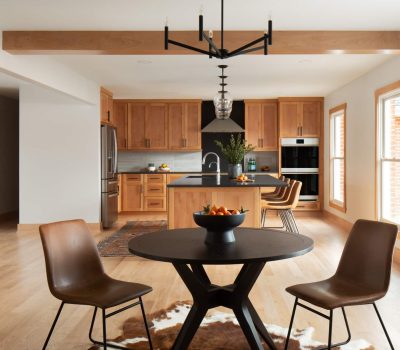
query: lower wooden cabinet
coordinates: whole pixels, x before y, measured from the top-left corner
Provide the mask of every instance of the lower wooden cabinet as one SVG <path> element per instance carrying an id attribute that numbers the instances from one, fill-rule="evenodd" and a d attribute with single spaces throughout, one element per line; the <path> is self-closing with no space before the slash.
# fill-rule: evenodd
<path id="1" fill-rule="evenodd" d="M 166 182 L 167 174 L 122 174 L 122 187 L 121 191 L 122 197 L 122 212 L 145 211 L 166 211 Z"/>

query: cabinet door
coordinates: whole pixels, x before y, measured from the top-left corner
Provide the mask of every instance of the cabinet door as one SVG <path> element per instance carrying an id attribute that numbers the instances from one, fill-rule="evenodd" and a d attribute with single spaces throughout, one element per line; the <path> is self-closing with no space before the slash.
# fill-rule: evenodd
<path id="1" fill-rule="evenodd" d="M 321 103 L 317 101 L 313 102 L 302 102 L 302 120 L 301 127 L 300 132 L 301 130 L 301 136 L 306 137 L 320 137 L 320 130 L 321 108 Z"/>
<path id="2" fill-rule="evenodd" d="M 119 102 L 115 102 L 113 110 L 113 123 L 117 129 L 117 142 L 118 150 L 127 150 L 127 123 L 128 107 L 128 103 Z"/>
<path id="3" fill-rule="evenodd" d="M 128 149 L 132 150 L 137 149 L 142 149 L 146 148 L 145 135 L 146 106 L 146 104 L 142 103 L 128 103 L 128 128 L 127 132 L 128 140 Z"/>
<path id="4" fill-rule="evenodd" d="M 146 138 L 147 148 L 156 149 L 168 149 L 168 141 L 167 137 L 168 133 L 168 118 L 167 105 L 162 103 L 149 103 L 146 109 L 145 130 L 145 134 Z"/>
<path id="5" fill-rule="evenodd" d="M 300 112 L 300 103 L 296 102 L 281 102 L 280 105 L 280 137 L 296 137 L 300 136 L 300 117 L 301 119 Z"/>
<path id="6" fill-rule="evenodd" d="M 102 92 L 100 94 L 100 108 L 101 122 L 110 122 L 109 117 L 108 99 L 108 95 L 106 93 Z"/>
<path id="7" fill-rule="evenodd" d="M 261 139 L 260 135 L 261 121 L 262 106 L 261 103 L 248 103 L 245 107 L 245 138 L 249 144 L 256 147 L 255 151 L 261 149 Z"/>
<path id="8" fill-rule="evenodd" d="M 277 103 L 272 102 L 270 103 L 262 103 L 261 126 L 261 148 L 266 151 L 271 150 L 278 150 L 278 122 Z"/>
<path id="9" fill-rule="evenodd" d="M 180 103 L 176 103 L 172 104 L 169 104 L 168 109 L 168 120 L 169 128 L 168 126 L 169 142 L 169 149 L 183 149 L 185 145 L 184 140 L 185 136 L 184 135 L 184 116 L 185 112 L 184 109 L 184 104 Z"/>
<path id="10" fill-rule="evenodd" d="M 122 208 L 123 211 L 143 211 L 143 186 L 142 175 L 123 175 L 123 185 Z"/>
<path id="11" fill-rule="evenodd" d="M 186 103 L 185 106 L 185 120 L 184 118 L 185 126 L 184 131 L 185 135 L 184 136 L 184 145 L 185 149 L 194 150 L 201 150 L 201 107 L 200 103 Z"/>

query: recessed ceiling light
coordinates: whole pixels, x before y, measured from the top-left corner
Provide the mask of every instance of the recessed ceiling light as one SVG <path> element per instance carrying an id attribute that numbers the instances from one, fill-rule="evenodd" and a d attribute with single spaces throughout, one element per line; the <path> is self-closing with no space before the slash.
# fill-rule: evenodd
<path id="1" fill-rule="evenodd" d="M 312 60 L 310 59 L 302 59 L 297 62 L 301 64 L 308 63 L 312 63 Z"/>
<path id="2" fill-rule="evenodd" d="M 138 60 L 137 63 L 140 64 L 152 64 L 152 61 L 148 60 Z"/>

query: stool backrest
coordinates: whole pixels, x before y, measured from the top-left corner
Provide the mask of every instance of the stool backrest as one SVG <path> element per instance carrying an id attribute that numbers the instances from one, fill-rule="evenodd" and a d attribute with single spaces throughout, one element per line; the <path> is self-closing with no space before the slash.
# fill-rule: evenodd
<path id="1" fill-rule="evenodd" d="M 396 225 L 389 224 L 375 221 L 363 220 L 357 220 L 352 229 L 345 245 L 339 265 L 335 276 L 341 279 L 358 285 L 368 292 L 378 293 L 382 292 L 386 293 L 390 282 L 391 268 L 394 248 L 396 240 L 398 229 Z"/>
<path id="2" fill-rule="evenodd" d="M 71 220 L 41 225 L 39 229 L 43 247 L 46 265 L 47 278 L 50 290 L 57 297 L 57 291 L 67 287 L 83 285 L 97 280 L 104 275 L 104 271 L 95 242 L 86 224 L 83 220 Z"/>
<path id="3" fill-rule="evenodd" d="M 288 198 L 288 203 L 291 207 L 291 209 L 295 209 L 297 207 L 299 200 L 301 188 L 302 186 L 302 182 L 299 181 L 295 181 L 292 191 L 291 191 L 289 199 Z"/>

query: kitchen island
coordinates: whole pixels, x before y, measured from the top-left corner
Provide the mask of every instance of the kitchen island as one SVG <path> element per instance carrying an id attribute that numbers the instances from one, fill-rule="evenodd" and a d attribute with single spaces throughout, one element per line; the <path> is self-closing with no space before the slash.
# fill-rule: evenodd
<path id="1" fill-rule="evenodd" d="M 197 227 L 192 218 L 193 212 L 200 211 L 209 204 L 219 206 L 223 205 L 229 209 L 239 209 L 242 207 L 248 210 L 245 221 L 242 226 L 260 228 L 260 200 L 262 189 L 288 186 L 285 182 L 279 180 L 269 175 L 255 175 L 255 182 L 250 182 L 240 183 L 226 175 L 190 175 L 174 181 L 167 185 L 168 229 Z"/>

